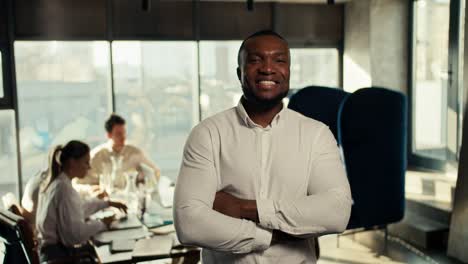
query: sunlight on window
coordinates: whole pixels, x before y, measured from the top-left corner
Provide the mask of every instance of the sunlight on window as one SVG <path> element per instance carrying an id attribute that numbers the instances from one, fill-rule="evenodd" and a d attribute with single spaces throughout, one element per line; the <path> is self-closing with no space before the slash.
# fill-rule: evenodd
<path id="1" fill-rule="evenodd" d="M 197 46 L 195 41 L 114 41 L 113 46 L 114 78 L 116 105 L 116 111 L 127 120 L 129 142 L 144 149 L 155 163 L 161 168 L 161 174 L 169 177 L 175 180 L 180 166 L 183 148 L 186 139 L 191 129 L 198 121 L 198 83 Z"/>
<path id="2" fill-rule="evenodd" d="M 343 66 L 345 80 L 344 81 L 345 85 L 344 86 L 344 90 L 351 93 L 361 88 L 366 87 L 370 87 L 372 84 L 370 74 L 365 68 L 357 63 L 354 59 L 345 53 L 343 60 L 344 68 Z"/>
<path id="3" fill-rule="evenodd" d="M 13 110 L 1 110 L 0 113 L 0 171 L 2 172 L 0 176 L 0 197 L 4 195 L 5 193 L 10 192 L 14 193 L 18 198 L 17 189 L 18 180 L 17 159 L 16 133 L 15 122 L 15 116 Z"/>
<path id="4" fill-rule="evenodd" d="M 110 81 L 110 46 L 108 42 L 100 41 L 82 41 L 78 42 L 56 41 L 16 41 L 15 46 L 15 55 L 17 76 L 20 129 L 20 140 L 23 180 L 24 185 L 33 174 L 47 166 L 47 154 L 50 147 L 59 144 L 63 144 L 72 139 L 83 140 L 92 147 L 105 141 L 104 122 L 111 110 Z"/>
<path id="5" fill-rule="evenodd" d="M 453 149 L 456 144 L 452 143 L 456 140 L 456 129 L 451 129 L 448 131 L 447 123 L 451 123 L 450 127 L 456 127 L 457 118 L 452 116 L 448 111 L 447 99 L 448 71 L 449 13 L 450 1 L 440 2 L 428 0 L 422 0 L 415 3 L 416 27 L 415 67 L 414 108 L 414 123 L 415 151 L 419 154 L 433 158 L 446 159 L 446 149 L 449 138 L 454 138 L 450 141 Z M 448 132 L 453 133 L 453 135 L 448 134 Z"/>

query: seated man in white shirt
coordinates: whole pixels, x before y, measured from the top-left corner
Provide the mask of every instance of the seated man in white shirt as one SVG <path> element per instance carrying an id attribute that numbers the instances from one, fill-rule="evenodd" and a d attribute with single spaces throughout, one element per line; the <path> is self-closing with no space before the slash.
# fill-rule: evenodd
<path id="1" fill-rule="evenodd" d="M 243 96 L 237 106 L 205 119 L 193 129 L 186 143 L 181 169 L 177 181 L 174 200 L 174 220 L 178 238 L 182 243 L 202 247 L 202 262 L 206 264 L 215 263 L 316 263 L 315 241 L 319 235 L 344 232 L 348 222 L 352 204 L 350 188 L 335 139 L 328 127 L 320 122 L 306 117 L 285 107 L 281 101 L 289 91 L 290 68 L 290 57 L 288 43 L 277 33 L 270 31 L 260 31 L 245 39 L 239 50 L 237 74 L 242 86 Z"/>
<path id="2" fill-rule="evenodd" d="M 124 119 L 116 114 L 112 114 L 105 123 L 105 127 L 107 134 L 109 140 L 105 143 L 94 148 L 91 152 L 91 169 L 86 177 L 82 179 L 78 179 L 76 183 L 83 184 L 88 184 L 95 185 L 99 184 L 99 176 L 108 176 L 112 174 L 112 170 L 115 170 L 113 181 L 113 186 L 116 188 L 124 188 L 127 180 L 125 177 L 127 173 L 137 171 L 142 177 L 142 166 L 146 166 L 152 169 L 154 176 L 158 181 L 160 176 L 160 169 L 152 162 L 148 159 L 144 152 L 135 146 L 126 143 L 126 123 Z"/>

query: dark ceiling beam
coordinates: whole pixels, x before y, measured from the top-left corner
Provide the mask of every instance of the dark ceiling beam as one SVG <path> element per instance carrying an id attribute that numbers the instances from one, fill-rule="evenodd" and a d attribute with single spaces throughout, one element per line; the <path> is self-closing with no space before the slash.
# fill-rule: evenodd
<path id="1" fill-rule="evenodd" d="M 252 0 L 247 0 L 247 10 L 249 11 L 253 11 L 253 5 L 254 1 Z"/>

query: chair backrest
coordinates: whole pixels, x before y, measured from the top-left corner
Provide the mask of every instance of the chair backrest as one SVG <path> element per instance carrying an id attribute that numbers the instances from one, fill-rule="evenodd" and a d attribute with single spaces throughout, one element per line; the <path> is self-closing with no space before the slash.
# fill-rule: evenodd
<path id="1" fill-rule="evenodd" d="M 377 226 L 397 222 L 403 218 L 405 201 L 404 196 L 406 161 L 407 121 L 407 103 L 405 95 L 399 92 L 379 87 L 361 89 L 348 96 L 343 102 L 339 115 L 338 141 L 342 148 L 348 177 L 352 192 L 354 203 L 348 229 Z"/>
<path id="2" fill-rule="evenodd" d="M 4 263 L 33 263 L 31 254 L 27 248 L 30 245 L 26 245 L 23 230 L 28 227 L 28 225 L 21 216 L 19 216 L 11 212 L 4 210 L 0 210 L 0 237 L 2 241 L 5 245 L 5 250 Z"/>
<path id="3" fill-rule="evenodd" d="M 322 122 L 328 126 L 337 139 L 337 118 L 339 109 L 342 102 L 349 94 L 348 92 L 335 88 L 316 86 L 308 86 L 298 91 L 298 92 L 291 96 L 288 106 L 289 108 L 298 112 L 306 116 Z"/>

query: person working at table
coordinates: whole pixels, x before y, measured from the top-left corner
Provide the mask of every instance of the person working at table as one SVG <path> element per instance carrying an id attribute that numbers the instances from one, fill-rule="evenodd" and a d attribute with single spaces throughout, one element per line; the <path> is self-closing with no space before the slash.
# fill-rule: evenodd
<path id="1" fill-rule="evenodd" d="M 46 168 L 42 169 L 39 171 L 27 181 L 23 194 L 21 201 L 21 205 L 20 212 L 22 216 L 26 219 L 33 229 L 35 229 L 35 222 L 38 200 L 39 192 L 41 184 L 46 180 L 49 173 L 49 166 L 51 163 L 53 158 L 53 154 L 55 149 L 52 148 L 49 152 L 48 157 L 47 164 Z M 94 186 L 91 190 L 90 197 L 96 197 L 100 199 L 103 199 L 107 197 L 107 194 L 97 186 Z"/>
<path id="2" fill-rule="evenodd" d="M 101 176 L 110 175 L 114 165 L 118 167 L 113 182 L 114 187 L 121 188 L 125 187 L 126 183 L 125 172 L 138 171 L 140 177 L 142 174 L 142 166 L 149 167 L 153 172 L 157 180 L 159 180 L 160 174 L 160 169 L 137 147 L 126 143 L 126 121 L 120 115 L 112 114 L 105 123 L 105 127 L 107 134 L 109 140 L 105 143 L 94 148 L 91 152 L 91 169 L 86 177 L 75 181 L 79 184 L 89 184 L 94 185 L 99 184 L 99 177 Z"/>
<path id="3" fill-rule="evenodd" d="M 77 244 L 82 244 L 88 240 L 94 235 L 106 229 L 114 219 L 110 217 L 101 220 L 95 220 L 85 221 L 91 214 L 110 206 L 126 212 L 127 208 L 125 204 L 119 202 L 95 198 L 86 200 L 82 200 L 76 190 L 72 187 L 71 180 L 75 178 L 81 178 L 85 176 L 90 167 L 89 163 L 90 157 L 90 149 L 88 145 L 79 141 L 72 140 L 64 146 L 58 146 L 54 149 L 52 158 L 49 167 L 47 177 L 40 188 L 36 219 L 36 228 L 38 232 L 41 262 L 57 259 L 66 259 L 73 256 L 74 248 Z"/>

